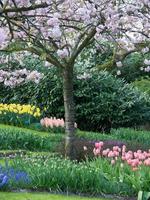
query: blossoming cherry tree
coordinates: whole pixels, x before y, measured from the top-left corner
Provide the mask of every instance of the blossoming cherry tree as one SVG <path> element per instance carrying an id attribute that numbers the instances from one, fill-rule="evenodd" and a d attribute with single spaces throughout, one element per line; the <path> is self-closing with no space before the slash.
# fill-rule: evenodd
<path id="1" fill-rule="evenodd" d="M 74 137 L 75 129 L 74 125 L 75 121 L 75 116 L 73 96 L 73 73 L 75 61 L 83 49 L 84 49 L 95 40 L 100 46 L 102 41 L 109 41 L 117 47 L 119 55 L 123 50 L 124 52 L 136 50 L 137 44 L 141 44 L 145 48 L 150 42 L 150 0 L 0 0 L 0 49 L 11 52 L 16 51 L 28 51 L 39 56 L 40 56 L 53 65 L 61 69 L 63 80 L 63 88 L 65 112 L 65 124 L 67 136 L 66 143 L 68 156 L 73 157 L 74 152 L 72 146 L 72 142 Z"/>

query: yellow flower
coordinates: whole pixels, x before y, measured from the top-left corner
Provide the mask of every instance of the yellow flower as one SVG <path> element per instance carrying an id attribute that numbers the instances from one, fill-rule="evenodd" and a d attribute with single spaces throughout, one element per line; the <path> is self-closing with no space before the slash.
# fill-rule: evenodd
<path id="1" fill-rule="evenodd" d="M 40 109 L 33 105 L 29 105 L 13 104 L 4 104 L 0 103 L 0 112 L 2 115 L 4 110 L 5 115 L 7 111 L 8 112 L 19 114 L 29 114 L 33 116 L 40 116 Z"/>

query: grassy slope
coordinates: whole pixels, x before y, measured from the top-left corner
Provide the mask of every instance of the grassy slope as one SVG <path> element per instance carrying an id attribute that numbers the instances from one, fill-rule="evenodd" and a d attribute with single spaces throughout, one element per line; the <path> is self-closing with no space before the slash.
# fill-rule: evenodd
<path id="1" fill-rule="evenodd" d="M 53 195 L 41 193 L 39 194 L 33 193 L 35 194 L 29 193 L 12 193 L 0 192 L 0 200 L 91 200 L 89 199 L 94 200 L 107 200 L 109 199 L 95 198 L 90 198 L 92 197 L 88 198 L 75 196 L 71 196 L 57 195 Z"/>
<path id="2" fill-rule="evenodd" d="M 149 149 L 150 147 L 150 131 L 135 130 L 130 128 L 120 128 L 118 129 L 112 129 L 110 134 L 106 134 L 100 133 L 90 132 L 78 131 L 77 135 L 78 135 L 79 138 L 82 138 L 91 140 L 100 141 L 100 140 L 105 141 L 109 140 L 120 141 L 124 142 L 130 146 L 135 146 L 139 148 L 145 149 Z"/>
<path id="3" fill-rule="evenodd" d="M 0 131 L 2 131 L 6 129 L 9 131 L 13 131 L 11 130 L 15 131 L 19 131 L 23 133 L 32 133 L 34 135 L 44 136 L 48 136 L 50 134 L 47 132 L 42 132 L 30 129 L 24 128 L 19 127 L 15 126 L 8 125 L 0 124 Z"/>
<path id="4" fill-rule="evenodd" d="M 118 129 L 112 129 L 111 133 L 109 134 L 92 132 L 84 131 L 77 130 L 77 135 L 79 138 L 83 138 L 91 140 L 116 140 L 131 141 L 136 140 L 139 142 L 146 142 L 147 140 L 150 141 L 150 131 L 137 131 L 133 129 L 129 128 L 122 128 Z M 0 132 L 6 131 L 9 132 L 22 132 L 20 133 L 25 134 L 29 133 L 35 135 L 42 136 L 51 136 L 52 140 L 54 138 L 64 138 L 65 135 L 56 133 L 52 134 L 54 133 L 43 132 L 30 129 L 13 126 L 8 125 L 0 124 Z"/>
<path id="5" fill-rule="evenodd" d="M 14 150 L 15 150 L 15 146 L 19 140 L 22 141 L 27 139 L 27 144 L 25 142 L 25 145 L 27 145 L 31 143 L 32 140 L 34 140 L 33 138 L 37 139 L 38 140 L 35 142 L 35 146 L 37 141 L 40 145 L 42 145 L 42 142 L 47 143 L 47 138 L 49 142 L 47 145 L 52 146 L 62 141 L 64 137 L 64 134 L 57 133 L 51 133 L 38 131 L 25 128 L 21 128 L 19 127 L 6 125 L 0 124 L 0 132 L 1 140 L 3 140 L 4 139 L 7 143 L 8 141 L 10 146 L 12 145 Z M 28 149 L 29 148 L 21 148 L 19 149 L 26 150 L 32 150 L 32 148 Z M 16 136 L 15 144 L 12 142 L 15 138 Z M 0 148 L 2 150 L 7 149 L 5 148 Z M 9 133 L 10 135 L 10 140 L 9 137 Z M 12 149 L 11 147 L 8 149 Z M 22 146 L 24 147 L 23 144 Z M 14 138 L 13 136 L 14 134 Z M 4 144 L 3 146 L 5 146 Z M 18 149 L 17 147 L 16 149 Z"/>
<path id="6" fill-rule="evenodd" d="M 102 133 L 92 132 L 82 131 L 78 131 L 77 136 L 78 134 L 78 137 L 87 139 L 92 140 L 120 140 L 129 141 L 138 140 L 140 142 L 146 142 L 148 139 L 150 142 L 150 131 L 135 130 L 131 128 L 121 128 L 117 129 L 112 129 L 110 134 Z"/>
<path id="7" fill-rule="evenodd" d="M 78 130 L 77 132 L 77 136 L 80 138 L 84 138 L 90 140 L 97 141 L 102 140 L 106 141 L 107 140 L 118 140 L 123 142 L 127 142 L 128 144 L 132 146 L 134 143 L 134 146 L 146 148 L 146 149 L 150 147 L 150 131 L 137 131 L 133 129 L 127 128 L 121 128 L 116 130 L 114 129 L 113 128 L 110 134 L 99 133 L 83 131 Z M 55 141 L 58 142 L 62 141 L 65 136 L 64 134 L 54 134 L 46 132 L 37 131 L 25 128 L 21 128 L 7 125 L 4 125 L 0 124 L 0 133 L 6 133 L 4 132 L 11 133 L 11 134 L 15 132 L 18 133 L 20 132 L 22 134 L 29 134 L 45 137 L 49 136 L 51 141 Z"/>

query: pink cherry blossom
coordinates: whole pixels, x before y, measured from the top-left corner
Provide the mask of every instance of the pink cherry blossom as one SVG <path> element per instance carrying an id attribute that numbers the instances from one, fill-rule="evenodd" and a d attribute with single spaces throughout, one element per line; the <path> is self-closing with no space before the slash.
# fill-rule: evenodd
<path id="1" fill-rule="evenodd" d="M 0 48 L 2 48 L 6 41 L 8 36 L 7 37 L 7 33 L 4 31 L 6 30 L 0 27 Z"/>
<path id="2" fill-rule="evenodd" d="M 62 57 L 60 58 L 64 58 L 68 57 L 69 53 L 68 55 L 68 50 L 66 49 L 62 49 L 64 50 L 58 50 L 57 52 L 58 56 Z"/>

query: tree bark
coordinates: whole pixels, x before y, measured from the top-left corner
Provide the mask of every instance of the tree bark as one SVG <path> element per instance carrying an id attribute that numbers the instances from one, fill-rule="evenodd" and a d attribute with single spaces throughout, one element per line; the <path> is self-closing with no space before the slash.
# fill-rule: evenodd
<path id="1" fill-rule="evenodd" d="M 71 159 L 75 159 L 76 155 L 75 149 L 73 143 L 74 145 L 75 133 L 75 108 L 73 94 L 73 66 L 66 66 L 63 71 L 63 93 L 64 99 L 65 117 L 65 129 L 66 133 L 65 150 L 65 155 Z"/>

